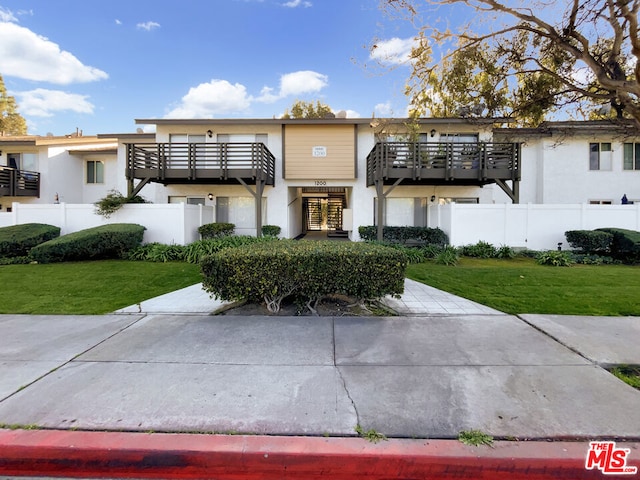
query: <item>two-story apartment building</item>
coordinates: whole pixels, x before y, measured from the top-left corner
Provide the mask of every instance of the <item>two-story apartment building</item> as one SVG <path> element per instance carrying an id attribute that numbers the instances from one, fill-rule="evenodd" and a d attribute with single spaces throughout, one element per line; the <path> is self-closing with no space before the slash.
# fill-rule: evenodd
<path id="1" fill-rule="evenodd" d="M 435 225 L 436 206 L 449 203 L 486 204 L 515 203 L 546 204 L 620 204 L 624 194 L 629 202 L 640 201 L 640 135 L 632 125 L 613 122 L 549 122 L 536 129 L 508 128 L 494 119 L 422 119 L 415 123 L 402 119 L 329 118 L 308 120 L 276 119 L 139 119 L 136 123 L 155 127 L 155 133 L 102 134 L 95 137 L 0 137 L 0 210 L 5 211 L 14 203 L 93 203 L 114 189 L 124 193 L 137 193 L 154 203 L 183 203 L 210 206 L 211 220 L 234 222 L 237 233 L 254 234 L 266 223 L 281 226 L 283 237 L 294 238 L 313 230 L 356 239 L 359 225 Z"/>
<path id="2" fill-rule="evenodd" d="M 361 225 L 427 225 L 429 206 L 441 202 L 477 202 L 517 201 L 520 163 L 519 144 L 512 142 L 495 143 L 491 138 L 495 120 L 425 119 L 410 125 L 407 120 L 351 119 L 333 118 L 316 120 L 250 119 L 221 120 L 213 119 L 178 120 L 164 119 L 140 119 L 136 123 L 156 126 L 154 139 L 147 134 L 119 136 L 118 168 L 126 173 L 130 191 L 157 203 L 182 202 L 215 206 L 215 220 L 233 222 L 239 232 L 252 233 L 265 223 L 281 226 L 283 236 L 293 238 L 312 230 L 327 231 L 329 235 L 346 235 Z M 499 188 L 482 188 L 496 184 Z"/>

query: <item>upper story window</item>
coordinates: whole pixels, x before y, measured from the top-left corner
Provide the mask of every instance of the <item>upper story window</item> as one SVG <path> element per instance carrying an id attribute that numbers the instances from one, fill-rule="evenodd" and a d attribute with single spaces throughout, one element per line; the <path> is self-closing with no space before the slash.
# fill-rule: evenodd
<path id="1" fill-rule="evenodd" d="M 7 166 L 20 170 L 33 171 L 38 171 L 38 155 L 35 153 L 7 153 Z"/>
<path id="2" fill-rule="evenodd" d="M 100 184 L 104 183 L 104 161 L 97 161 L 89 160 L 87 162 L 86 175 L 86 184 Z"/>
<path id="3" fill-rule="evenodd" d="M 605 143 L 590 143 L 589 146 L 590 150 L 589 163 L 589 170 L 611 171 L 612 167 L 612 150 L 611 143 L 607 142 Z"/>
<path id="4" fill-rule="evenodd" d="M 445 133 L 440 135 L 441 142 L 458 143 L 478 143 L 479 139 L 478 134 L 470 133 L 457 133 L 449 134 Z"/>
<path id="5" fill-rule="evenodd" d="M 205 135 L 180 134 L 170 134 L 170 143 L 205 143 Z"/>
<path id="6" fill-rule="evenodd" d="M 624 143 L 623 150 L 623 170 L 640 170 L 640 143 Z"/>
<path id="7" fill-rule="evenodd" d="M 266 145 L 268 138 L 268 134 L 217 134 L 217 143 L 262 143 Z"/>
<path id="8" fill-rule="evenodd" d="M 409 134 L 390 134 L 386 135 L 384 141 L 389 142 L 403 142 L 414 141 L 422 143 L 427 143 L 429 138 L 427 133 L 419 133 L 415 139 L 410 138 Z"/>

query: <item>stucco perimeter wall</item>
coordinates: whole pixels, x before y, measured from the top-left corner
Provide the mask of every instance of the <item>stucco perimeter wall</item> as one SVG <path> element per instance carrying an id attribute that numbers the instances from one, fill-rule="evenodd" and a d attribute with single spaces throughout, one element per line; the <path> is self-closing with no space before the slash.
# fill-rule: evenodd
<path id="1" fill-rule="evenodd" d="M 553 205 L 531 204 L 507 204 L 483 205 L 449 204 L 431 206 L 429 213 L 430 227 L 438 227 L 447 233 L 451 245 L 460 246 L 485 241 L 497 246 L 506 245 L 513 247 L 540 250 L 556 249 L 561 241 L 563 249 L 570 249 L 565 237 L 565 232 L 569 230 L 590 230 L 598 228 L 614 227 L 640 231 L 640 204 L 620 205 L 557 204 Z"/>
<path id="2" fill-rule="evenodd" d="M 95 213 L 95 207 L 90 204 L 24 204 L 14 203 L 11 213 L 0 213 L 0 227 L 28 223 L 44 223 L 60 227 L 62 235 L 101 225 L 112 223 L 133 223 L 142 225 L 146 227 L 144 238 L 144 243 L 157 242 L 165 244 L 178 244 L 185 245 L 200 239 L 198 227 L 204 224 L 213 222 L 213 207 L 198 205 L 174 204 L 143 204 L 125 205 L 107 219 Z"/>

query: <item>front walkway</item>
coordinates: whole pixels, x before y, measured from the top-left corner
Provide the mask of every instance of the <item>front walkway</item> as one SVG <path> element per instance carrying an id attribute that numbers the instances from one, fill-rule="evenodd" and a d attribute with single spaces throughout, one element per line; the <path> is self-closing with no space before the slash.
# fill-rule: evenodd
<path id="1" fill-rule="evenodd" d="M 382 302 L 400 315 L 409 316 L 465 314 L 501 314 L 503 313 L 485 306 L 409 279 L 405 279 L 405 291 L 399 300 L 386 296 Z M 182 314 L 193 314 L 214 313 L 231 305 L 231 302 L 224 302 L 210 298 L 209 294 L 202 289 L 202 284 L 196 284 L 119 310 L 114 313 L 123 313 L 136 314 L 140 313 L 151 314 L 161 313 Z"/>

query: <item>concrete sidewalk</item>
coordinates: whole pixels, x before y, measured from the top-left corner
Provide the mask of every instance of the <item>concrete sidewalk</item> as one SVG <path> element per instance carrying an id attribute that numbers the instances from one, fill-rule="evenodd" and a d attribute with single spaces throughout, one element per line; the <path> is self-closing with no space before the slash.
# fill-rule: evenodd
<path id="1" fill-rule="evenodd" d="M 406 279 L 404 292 L 400 299 L 385 297 L 382 302 L 400 315 L 422 316 L 427 315 L 484 314 L 503 314 L 498 311 L 472 301 L 459 297 L 412 280 Z M 140 313 L 153 314 L 165 313 L 176 314 L 200 314 L 213 313 L 229 307 L 232 303 L 214 299 L 202 289 L 202 284 L 196 284 L 185 288 L 126 307 L 115 312 L 136 314 Z"/>
<path id="2" fill-rule="evenodd" d="M 631 456 L 640 460 L 640 435 L 640 392 L 619 381 L 600 366 L 621 362 L 640 365 L 640 319 L 635 317 L 604 318 L 539 315 L 510 316 L 409 280 L 401 301 L 386 300 L 402 317 L 342 317 L 220 316 L 209 314 L 222 306 L 195 286 L 104 316 L 54 316 L 0 315 L 0 424 L 7 426 L 38 427 L 68 433 L 61 447 L 55 434 L 0 434 L 0 449 L 19 443 L 16 455 L 37 456 L 39 446 L 52 442 L 71 453 L 81 431 L 174 432 L 233 434 L 229 442 L 240 442 L 236 434 L 300 436 L 294 438 L 354 437 L 356 427 L 403 439 L 456 439 L 460 431 L 475 429 L 504 439 L 613 439 L 633 445 Z M 107 463 L 118 462 L 103 436 L 94 442 L 111 452 Z M 478 450 L 469 450 L 469 465 L 477 467 Z M 373 445 L 361 439 L 363 451 L 378 452 Z M 305 440 L 297 440 L 296 448 L 309 448 Z M 530 459 L 532 452 L 524 447 L 519 452 Z M 582 468 L 574 457 L 572 473 Z M 371 461 L 365 454 L 361 467 Z"/>

